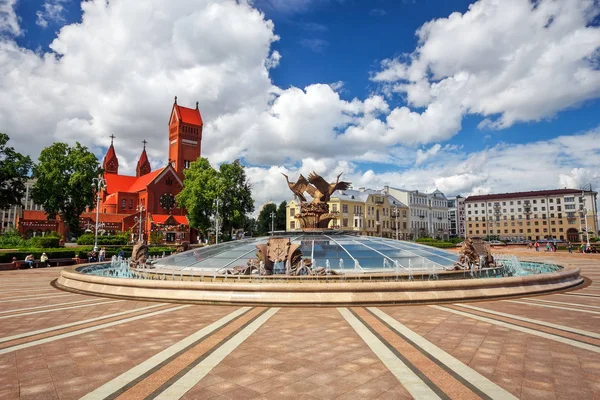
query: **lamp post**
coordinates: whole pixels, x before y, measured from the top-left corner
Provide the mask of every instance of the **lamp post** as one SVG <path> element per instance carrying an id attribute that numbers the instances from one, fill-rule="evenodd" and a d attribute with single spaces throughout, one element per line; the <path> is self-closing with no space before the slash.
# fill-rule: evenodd
<path id="1" fill-rule="evenodd" d="M 142 214 L 145 209 L 142 204 L 139 204 L 137 208 L 137 209 L 140 213 L 138 222 L 139 226 L 139 233 L 138 240 L 141 242 L 143 242 L 143 231 L 142 227 L 143 221 L 143 214 Z"/>
<path id="2" fill-rule="evenodd" d="M 396 239 L 396 240 L 400 240 L 398 238 L 398 208 L 396 205 L 395 209 L 395 213 L 396 213 L 395 217 Z"/>
<path id="3" fill-rule="evenodd" d="M 100 194 L 101 190 L 105 185 L 105 180 L 100 176 L 92 179 L 92 183 L 91 185 L 94 190 L 96 190 L 96 207 L 95 230 L 95 238 L 94 251 L 98 251 L 97 240 L 98 233 L 99 213 L 99 208 Z"/>
<path id="4" fill-rule="evenodd" d="M 216 212 L 215 217 L 215 244 L 218 244 L 219 226 L 219 208 L 218 210 L 219 204 L 219 198 L 215 199 Z"/>
<path id="5" fill-rule="evenodd" d="M 270 213 L 271 221 L 271 236 L 273 236 L 274 228 L 274 219 L 276 214 L 274 213 L 276 212 L 272 212 Z"/>
<path id="6" fill-rule="evenodd" d="M 589 233 L 587 217 L 587 209 L 585 206 L 586 201 L 585 198 L 585 193 L 583 189 L 582 192 L 582 202 L 583 204 L 581 209 L 580 210 L 581 215 L 584 219 L 585 223 L 586 241 L 586 249 L 589 249 L 590 245 L 589 238 Z"/>

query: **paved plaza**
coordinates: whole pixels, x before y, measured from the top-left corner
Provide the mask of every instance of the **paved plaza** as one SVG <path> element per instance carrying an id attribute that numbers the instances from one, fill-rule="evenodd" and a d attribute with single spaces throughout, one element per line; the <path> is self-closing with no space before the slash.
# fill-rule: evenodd
<path id="1" fill-rule="evenodd" d="M 0 305 L 0 399 L 146 399 L 400 399 L 407 398 L 508 399 L 600 399 L 600 284 L 600 255 L 550 253 L 510 249 L 522 259 L 580 267 L 588 286 L 567 292 L 526 298 L 451 304 L 375 307 L 303 308 L 244 307 L 163 303 L 96 297 L 62 291 L 51 286 L 60 273 L 58 268 L 1 272 Z"/>

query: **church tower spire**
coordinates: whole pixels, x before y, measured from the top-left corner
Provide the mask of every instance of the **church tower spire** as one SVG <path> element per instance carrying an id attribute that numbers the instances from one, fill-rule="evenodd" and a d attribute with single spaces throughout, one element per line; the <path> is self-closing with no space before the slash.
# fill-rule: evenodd
<path id="1" fill-rule="evenodd" d="M 111 134 L 110 136 L 111 140 L 111 143 L 103 162 L 103 168 L 106 174 L 118 174 L 118 159 L 116 153 L 114 149 L 113 142 L 115 136 Z"/>
<path id="2" fill-rule="evenodd" d="M 201 143 L 202 139 L 203 123 L 199 108 L 198 101 L 195 108 L 188 108 L 177 104 L 177 95 L 175 98 L 169 121 L 169 161 L 181 179 L 183 179 L 183 171 L 190 167 L 191 163 L 196 161 L 201 154 Z"/>
<path id="3" fill-rule="evenodd" d="M 143 150 L 137 164 L 136 171 L 136 176 L 138 177 L 142 176 L 151 172 L 151 167 L 147 156 L 145 147 L 146 147 L 147 142 L 145 139 L 142 141 L 143 145 Z"/>

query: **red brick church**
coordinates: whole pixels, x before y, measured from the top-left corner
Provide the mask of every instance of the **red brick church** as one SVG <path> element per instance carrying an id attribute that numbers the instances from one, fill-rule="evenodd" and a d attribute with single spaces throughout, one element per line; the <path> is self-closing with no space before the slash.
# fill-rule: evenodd
<path id="1" fill-rule="evenodd" d="M 105 188 L 102 192 L 99 207 L 99 223 L 103 224 L 103 230 L 114 233 L 131 229 L 133 240 L 138 240 L 140 208 L 143 222 L 142 228 L 144 239 L 148 240 L 150 232 L 162 232 L 164 243 L 179 243 L 185 241 L 195 242 L 197 238 L 195 230 L 190 228 L 185 209 L 176 207 L 175 196 L 183 189 L 183 171 L 200 156 L 203 124 L 197 102 L 195 109 L 185 107 L 178 105 L 176 96 L 169 119 L 168 151 L 169 161 L 166 166 L 153 170 L 148 159 L 145 148 L 146 140 L 143 141 L 143 148 L 137 164 L 135 176 L 123 175 L 119 174 L 119 163 L 113 143 L 115 137 L 111 134 L 111 143 L 103 162 Z M 65 235 L 65 225 L 60 221 L 47 221 L 43 211 L 23 211 L 23 215 L 19 222 L 19 227 L 22 233 L 27 234 L 30 229 L 45 231 L 56 230 Z M 80 226 L 84 229 L 95 226 L 96 212 L 91 210 L 80 217 Z"/>

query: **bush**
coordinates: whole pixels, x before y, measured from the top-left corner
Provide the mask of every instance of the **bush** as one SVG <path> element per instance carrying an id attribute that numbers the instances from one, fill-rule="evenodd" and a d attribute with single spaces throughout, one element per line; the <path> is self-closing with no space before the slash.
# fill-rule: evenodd
<path id="1" fill-rule="evenodd" d="M 456 246 L 456 244 L 454 243 L 438 241 L 426 241 L 428 242 L 424 242 L 421 244 L 438 248 L 455 248 Z"/>
<path id="2" fill-rule="evenodd" d="M 126 245 L 128 241 L 128 236 L 121 234 L 122 235 L 102 236 L 98 236 L 98 245 Z M 95 241 L 95 235 L 87 233 L 77 238 L 77 245 L 94 245 Z"/>
<path id="3" fill-rule="evenodd" d="M 416 242 L 421 243 L 433 242 L 437 241 L 436 239 L 429 237 L 422 237 L 415 240 Z"/>
<path id="4" fill-rule="evenodd" d="M 55 248 L 59 247 L 60 237 L 37 236 L 32 238 L 27 241 L 28 247 L 37 248 Z"/>
<path id="5" fill-rule="evenodd" d="M 12 230 L 7 230 L 4 234 L 0 235 L 0 248 L 17 248 L 25 246 L 26 242 L 17 230 L 11 229 Z"/>
<path id="6" fill-rule="evenodd" d="M 47 256 L 51 259 L 60 258 L 73 258 L 77 250 L 60 248 L 42 249 L 34 248 L 36 249 L 24 249 L 10 252 L 6 252 L 0 253 L 0 263 L 7 263 L 11 262 L 13 257 L 16 257 L 18 261 L 23 261 L 27 255 L 32 254 L 35 259 L 39 259 L 42 253 L 45 252 Z"/>

